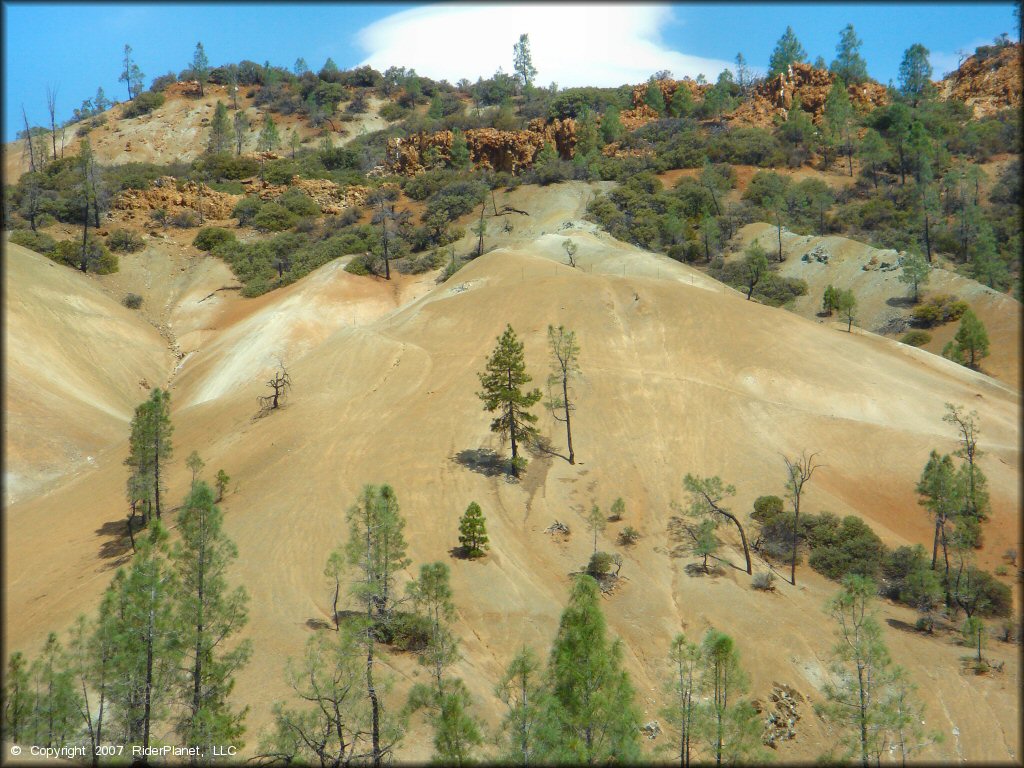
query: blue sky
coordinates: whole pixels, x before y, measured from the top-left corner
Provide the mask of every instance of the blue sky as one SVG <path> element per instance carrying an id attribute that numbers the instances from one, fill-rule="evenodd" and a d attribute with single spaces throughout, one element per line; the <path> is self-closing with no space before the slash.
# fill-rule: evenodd
<path id="1" fill-rule="evenodd" d="M 47 84 L 58 88 L 58 118 L 65 118 L 101 85 L 109 98 L 126 99 L 125 86 L 117 81 L 124 43 L 130 43 L 148 84 L 158 75 L 186 68 L 200 39 L 213 65 L 248 59 L 290 67 L 300 55 L 316 70 L 330 55 L 342 69 L 368 62 L 381 69 L 393 64 L 413 67 L 423 75 L 452 80 L 491 75 L 498 66 L 511 71 L 513 45 L 520 33 L 529 33 L 540 83 L 611 85 L 642 80 L 658 69 L 669 69 L 678 77 L 703 72 L 711 79 L 741 51 L 751 66 L 764 68 L 778 38 L 790 24 L 811 58 L 833 59 L 839 31 L 848 21 L 856 27 L 871 76 L 884 83 L 895 79 L 903 50 L 917 41 L 929 48 L 936 77 L 956 67 L 959 50 L 970 51 L 1005 31 L 1016 39 L 1012 3 L 812 4 L 592 5 L 295 4 L 45 3 L 5 2 L 4 10 L 4 141 L 10 141 L 20 127 L 22 103 L 32 123 L 46 120 L 45 93 Z"/>

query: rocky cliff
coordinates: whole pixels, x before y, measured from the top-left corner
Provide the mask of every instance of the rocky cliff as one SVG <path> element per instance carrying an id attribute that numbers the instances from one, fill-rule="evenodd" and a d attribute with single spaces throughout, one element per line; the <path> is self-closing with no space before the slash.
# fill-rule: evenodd
<path id="1" fill-rule="evenodd" d="M 1022 47 L 1019 43 L 1002 46 L 985 46 L 979 49 L 955 71 L 938 84 L 940 98 L 961 100 L 974 109 L 974 117 L 980 117 L 1011 107 L 1020 108 L 1022 103 Z"/>
<path id="2" fill-rule="evenodd" d="M 476 168 L 507 172 L 514 174 L 531 165 L 537 154 L 549 142 L 563 159 L 569 159 L 574 155 L 576 140 L 576 124 L 574 119 L 548 121 L 533 119 L 525 131 L 507 131 L 490 128 L 469 129 L 464 134 L 471 161 Z M 405 138 L 389 139 L 386 151 L 386 168 L 388 172 L 411 176 L 419 173 L 436 163 L 449 161 L 453 139 L 452 131 L 441 131 L 429 134 L 421 132 Z"/>

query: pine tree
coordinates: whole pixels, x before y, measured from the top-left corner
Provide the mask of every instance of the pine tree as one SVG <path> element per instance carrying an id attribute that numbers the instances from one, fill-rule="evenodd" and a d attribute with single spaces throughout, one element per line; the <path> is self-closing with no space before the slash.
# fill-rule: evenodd
<path id="1" fill-rule="evenodd" d="M 453 130 L 452 144 L 449 156 L 452 167 L 458 169 L 466 168 L 469 164 L 470 160 L 470 154 L 468 145 L 466 141 L 464 133 L 458 130 Z"/>
<path id="2" fill-rule="evenodd" d="M 219 469 L 216 476 L 215 486 L 217 491 L 215 501 L 218 503 L 222 501 L 230 481 L 230 477 L 223 469 Z"/>
<path id="3" fill-rule="evenodd" d="M 853 172 L 852 159 L 854 152 L 853 140 L 854 118 L 853 110 L 846 87 L 842 80 L 837 80 L 832 86 L 826 99 L 824 118 L 827 129 L 836 145 L 847 155 L 848 163 L 848 173 L 852 178 Z"/>
<path id="4" fill-rule="evenodd" d="M 132 47 L 125 43 L 123 55 L 123 69 L 119 78 L 119 82 L 125 82 L 128 89 L 128 94 L 129 100 L 133 100 L 141 91 L 142 85 L 144 78 L 144 74 L 132 58 Z"/>
<path id="5" fill-rule="evenodd" d="M 840 34 L 840 40 L 836 47 L 837 58 L 831 63 L 830 70 L 847 84 L 859 84 L 865 82 L 868 78 L 866 63 L 860 54 L 862 42 L 857 36 L 852 24 L 847 24 Z"/>
<path id="6" fill-rule="evenodd" d="M 200 87 L 200 98 L 205 96 L 204 88 L 209 79 L 209 62 L 202 43 L 198 42 L 196 46 L 191 64 L 191 68 L 193 75 L 198 82 Z"/>
<path id="7" fill-rule="evenodd" d="M 390 485 L 365 485 L 357 503 L 348 510 L 347 517 L 350 527 L 350 534 L 345 549 L 347 562 L 359 572 L 359 578 L 351 586 L 352 596 L 365 607 L 365 619 L 358 631 L 365 650 L 365 684 L 370 707 L 371 746 L 370 761 L 377 768 L 390 757 L 391 749 L 399 737 L 396 725 L 393 738 L 388 735 L 390 726 L 385 716 L 374 675 L 374 655 L 378 626 L 389 622 L 392 615 L 395 573 L 409 565 L 403 531 L 405 523 L 400 514 L 397 498 Z"/>
<path id="8" fill-rule="evenodd" d="M 600 127 L 603 141 L 607 144 L 617 141 L 621 138 L 623 132 L 623 128 L 620 117 L 620 112 L 617 107 L 611 106 L 606 109 L 602 116 Z"/>
<path id="9" fill-rule="evenodd" d="M 215 109 L 214 115 L 211 121 L 210 134 L 207 151 L 214 154 L 226 151 L 231 147 L 231 133 L 232 129 L 226 105 L 218 99 Z"/>
<path id="10" fill-rule="evenodd" d="M 533 65 L 529 42 L 528 34 L 521 34 L 517 43 L 513 45 L 514 51 L 514 64 L 513 68 L 517 78 L 525 89 L 529 89 L 532 85 L 538 73 L 537 69 Z"/>
<path id="11" fill-rule="evenodd" d="M 927 283 L 930 275 L 930 266 L 925 258 L 920 253 L 912 253 L 903 259 L 902 270 L 898 278 L 900 282 L 911 285 L 913 292 L 913 300 L 916 304 L 919 299 L 919 288 Z"/>
<path id="12" fill-rule="evenodd" d="M 259 135 L 257 144 L 258 148 L 261 152 L 271 152 L 280 146 L 280 136 L 272 116 L 269 112 L 265 115 L 264 124 Z"/>
<path id="13" fill-rule="evenodd" d="M 35 703 L 32 720 L 35 726 L 32 741 L 40 746 L 57 747 L 64 745 L 77 733 L 81 706 L 75 688 L 74 681 L 67 656 L 56 634 L 51 631 L 46 640 L 40 657 L 33 661 L 30 670 L 30 678 L 35 691 Z"/>
<path id="14" fill-rule="evenodd" d="M 796 37 L 791 26 L 787 26 L 785 33 L 779 40 L 770 58 L 768 76 L 770 78 L 786 72 L 792 63 L 805 61 L 807 54 Z"/>
<path id="15" fill-rule="evenodd" d="M 720 765 L 724 762 L 731 764 L 748 760 L 762 751 L 760 722 L 751 702 L 736 699 L 749 688 L 749 679 L 739 663 L 739 654 L 731 637 L 715 629 L 709 629 L 700 648 L 701 674 L 700 686 L 709 699 L 696 707 L 697 733 L 701 735 L 710 753 L 714 756 L 716 765 Z"/>
<path id="16" fill-rule="evenodd" d="M 916 489 L 920 497 L 919 504 L 925 507 L 935 523 L 931 568 L 936 570 L 938 551 L 941 544 L 947 578 L 949 570 L 948 544 L 949 536 L 949 527 L 963 507 L 965 489 L 960 486 L 950 455 L 941 456 L 933 450 L 923 471 Z"/>
<path id="17" fill-rule="evenodd" d="M 748 288 L 747 300 L 750 300 L 753 292 L 757 285 L 761 283 L 769 272 L 769 264 L 766 252 L 759 242 L 754 239 L 744 252 L 744 259 L 742 263 L 743 276 Z"/>
<path id="18" fill-rule="evenodd" d="M 465 765 L 472 762 L 472 751 L 483 743 L 480 722 L 469 712 L 472 701 L 468 690 L 461 679 L 457 678 L 448 682 L 438 697 L 436 711 L 431 719 L 434 730 L 434 761 L 446 765 Z"/>
<path id="19" fill-rule="evenodd" d="M 131 506 L 130 529 L 131 521 L 139 510 L 143 508 L 143 526 L 148 525 L 150 513 L 155 513 L 158 520 L 161 515 L 161 495 L 166 485 L 166 466 L 172 456 L 173 450 L 171 438 L 174 430 L 170 420 L 170 393 L 157 388 L 153 390 L 149 399 L 137 407 L 131 425 L 131 433 L 129 441 L 129 456 L 124 462 L 130 469 L 127 490 L 128 500 Z"/>
<path id="20" fill-rule="evenodd" d="M 670 701 L 661 709 L 661 715 L 671 727 L 679 732 L 678 742 L 661 745 L 658 751 L 669 752 L 678 755 L 680 768 L 689 768 L 696 721 L 696 711 L 701 690 L 700 671 L 703 665 L 702 647 L 688 641 L 683 633 L 674 637 L 669 653 L 670 675 L 664 686 Z"/>
<path id="21" fill-rule="evenodd" d="M 421 565 L 419 578 L 407 585 L 407 592 L 417 611 L 427 619 L 429 626 L 427 643 L 420 655 L 419 662 L 430 669 L 435 681 L 436 693 L 440 696 L 444 691 L 444 673 L 458 658 L 457 642 L 448 625 L 454 616 L 454 606 L 450 581 L 450 570 L 444 563 L 437 562 Z"/>
<path id="22" fill-rule="evenodd" d="M 931 84 L 932 68 L 929 62 L 929 50 L 919 43 L 915 43 L 904 52 L 904 56 L 899 68 L 898 80 L 900 95 L 916 108 L 921 100 L 929 97 L 935 87 Z"/>
<path id="23" fill-rule="evenodd" d="M 858 154 L 862 161 L 870 170 L 873 187 L 877 190 L 878 186 L 878 169 L 884 166 L 890 156 L 889 148 L 882 136 L 874 129 L 868 128 L 860 142 Z"/>
<path id="24" fill-rule="evenodd" d="M 825 684 L 826 703 L 820 706 L 820 712 L 842 729 L 840 744 L 846 747 L 845 760 L 856 756 L 864 768 L 877 762 L 887 745 L 898 740 L 904 755 L 915 748 L 915 733 L 907 725 L 907 713 L 921 711 L 921 706 L 914 701 L 913 692 L 902 669 L 894 665 L 884 642 L 873 604 L 877 586 L 869 579 L 854 574 L 844 577 L 842 590 L 827 603 L 826 609 L 838 624 L 838 641 L 833 650 L 831 669 L 834 679 Z"/>
<path id="25" fill-rule="evenodd" d="M 78 690 L 79 713 L 81 721 L 85 723 L 90 742 L 93 766 L 98 765 L 99 757 L 96 748 L 103 743 L 103 725 L 107 707 L 107 698 L 110 685 L 115 643 L 115 628 L 112 621 L 113 599 L 108 591 L 102 602 L 97 623 L 89 622 L 84 615 L 80 615 L 72 629 L 69 645 L 70 670 Z"/>
<path id="26" fill-rule="evenodd" d="M 848 322 L 848 332 L 852 332 L 852 323 L 856 318 L 856 313 L 857 301 L 852 289 L 837 289 L 836 296 L 836 309 L 840 316 Z"/>
<path id="27" fill-rule="evenodd" d="M 527 410 L 541 400 L 541 393 L 538 388 L 524 393 L 521 388 L 533 379 L 526 373 L 522 345 L 511 326 L 507 325 L 486 365 L 486 371 L 477 375 L 483 388 L 477 394 L 484 404 L 484 410 L 499 413 L 491 424 L 491 431 L 502 436 L 503 440 L 510 437 L 512 452 L 512 474 L 518 476 L 521 466 L 526 463 L 518 456 L 518 445 L 521 440 L 533 437 L 538 433 L 533 425 L 538 418 Z"/>
<path id="28" fill-rule="evenodd" d="M 110 693 L 111 707 L 117 714 L 120 728 L 113 740 L 132 745 L 150 746 L 152 725 L 163 718 L 172 699 L 173 685 L 182 654 L 175 617 L 173 599 L 176 587 L 166 560 L 168 534 L 160 523 L 156 521 L 142 541 L 128 571 L 118 571 L 112 584 L 115 604 L 115 636 L 113 658 L 113 682 Z"/>
<path id="29" fill-rule="evenodd" d="M 723 484 L 718 476 L 708 478 L 687 474 L 682 482 L 690 497 L 690 504 L 688 512 L 691 516 L 710 523 L 710 528 L 702 525 L 697 533 L 701 550 L 698 554 L 704 555 L 705 571 L 707 555 L 712 553 L 718 542 L 712 543 L 714 530 L 721 519 L 727 520 L 735 526 L 740 535 L 746 564 L 746 572 L 752 575 L 752 565 L 744 529 L 739 519 L 723 505 L 724 499 L 735 495 L 735 486 Z"/>
<path id="30" fill-rule="evenodd" d="M 648 82 L 644 99 L 644 103 L 657 113 L 660 116 L 664 114 L 666 110 L 664 95 L 658 82 L 652 78 Z"/>
<path id="31" fill-rule="evenodd" d="M 971 266 L 971 275 L 977 280 L 986 284 L 992 289 L 1001 289 L 1005 284 L 1008 272 L 1006 264 L 999 256 L 991 224 L 983 220 L 978 224 L 975 242 L 970 250 Z"/>
<path id="32" fill-rule="evenodd" d="M 230 591 L 225 575 L 228 567 L 237 557 L 237 547 L 223 534 L 221 513 L 214 503 L 213 492 L 204 481 L 194 485 L 179 514 L 177 528 L 181 538 L 171 552 L 171 562 L 175 575 L 177 616 L 176 621 L 184 648 L 187 673 L 182 681 L 180 699 L 187 704 L 174 729 L 186 744 L 204 746 L 203 752 L 209 754 L 212 746 L 223 744 L 240 744 L 245 711 L 233 712 L 228 700 L 234 685 L 234 674 L 247 662 L 251 652 L 251 642 L 244 641 L 229 651 L 224 647 L 247 622 L 247 594 L 242 586 Z"/>
<path id="33" fill-rule="evenodd" d="M 942 420 L 953 425 L 959 430 L 961 447 L 953 454 L 964 460 L 958 471 L 963 483 L 963 492 L 966 494 L 962 511 L 964 515 L 980 521 L 987 519 L 990 510 L 988 493 L 986 489 L 987 481 L 978 463 L 980 458 L 984 455 L 978 447 L 978 436 L 980 432 L 977 412 L 964 413 L 962 407 L 945 403 L 946 413 Z"/>
<path id="34" fill-rule="evenodd" d="M 234 116 L 232 124 L 234 135 L 236 150 L 236 156 L 240 156 L 245 136 L 249 129 L 249 121 L 245 114 L 242 110 L 237 110 Z"/>
<path id="35" fill-rule="evenodd" d="M 16 651 L 9 657 L 6 671 L 4 675 L 2 714 L 2 736 L 4 743 L 22 744 L 30 742 L 34 735 L 32 726 L 33 714 L 33 700 L 28 669 L 29 665 L 22 652 Z"/>
<path id="36" fill-rule="evenodd" d="M 374 746 L 371 737 L 374 726 L 374 716 L 362 689 L 365 664 L 360 635 L 346 628 L 339 633 L 315 633 L 307 642 L 301 661 L 287 660 L 286 679 L 302 705 L 297 709 L 279 701 L 273 705 L 274 730 L 263 738 L 258 749 L 258 755 L 267 761 L 326 766 L 345 766 L 366 760 Z M 381 735 L 376 764 L 400 741 L 401 729 L 391 718 L 378 721 L 378 731 Z"/>
<path id="37" fill-rule="evenodd" d="M 524 646 L 511 661 L 495 690 L 496 694 L 508 709 L 501 725 L 505 740 L 503 761 L 519 764 L 525 768 L 534 762 L 538 746 L 538 732 L 543 726 L 544 699 L 547 693 L 543 684 L 540 661 L 532 649 Z"/>
<path id="38" fill-rule="evenodd" d="M 538 758 L 544 762 L 569 762 L 578 763 L 613 762 L 630 763 L 640 757 L 638 734 L 639 713 L 634 702 L 634 691 L 622 661 L 623 649 L 621 641 L 610 642 L 599 603 L 600 590 L 595 579 L 585 575 L 576 579 L 552 649 L 547 675 L 551 697 L 546 704 L 542 720 L 545 724 L 538 746 Z"/>
<path id="39" fill-rule="evenodd" d="M 488 548 L 488 538 L 486 533 L 485 520 L 479 505 L 474 500 L 469 505 L 460 520 L 459 531 L 459 542 L 468 557 L 473 558 L 482 557 Z"/>
<path id="40" fill-rule="evenodd" d="M 571 426 L 571 414 L 575 409 L 575 405 L 570 396 L 570 383 L 579 373 L 578 359 L 580 350 L 576 340 L 575 332 L 566 329 L 561 325 L 556 329 L 549 324 L 548 329 L 548 339 L 552 355 L 552 371 L 548 379 L 548 388 L 556 393 L 550 397 L 549 405 L 556 420 L 564 422 L 566 426 L 569 463 L 575 465 Z M 558 415 L 557 410 L 564 412 L 562 416 Z"/>
<path id="41" fill-rule="evenodd" d="M 943 356 L 971 368 L 976 368 L 981 359 L 989 354 L 989 341 L 985 327 L 972 310 L 968 309 L 963 314 L 960 325 L 953 341 L 949 342 L 943 350 Z"/>

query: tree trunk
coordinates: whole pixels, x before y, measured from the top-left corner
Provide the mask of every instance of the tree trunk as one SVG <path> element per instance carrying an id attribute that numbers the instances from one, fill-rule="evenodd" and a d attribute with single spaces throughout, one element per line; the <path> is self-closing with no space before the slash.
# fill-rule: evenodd
<path id="1" fill-rule="evenodd" d="M 781 214 L 777 212 L 777 224 L 778 246 L 778 260 L 781 264 L 784 261 L 782 245 L 781 232 Z"/>
<path id="2" fill-rule="evenodd" d="M 198 616 L 196 632 L 195 655 L 193 670 L 193 686 L 192 711 L 193 725 L 199 712 L 201 702 L 202 650 L 204 631 L 203 601 L 204 593 L 205 559 L 205 538 L 201 543 L 199 553 L 197 595 Z"/>
<path id="3" fill-rule="evenodd" d="M 512 456 L 512 471 L 514 476 L 518 477 L 518 468 L 516 463 L 517 453 L 516 425 L 515 420 L 514 404 L 510 401 L 508 404 L 509 422 Z M 509 391 L 512 391 L 512 373 L 510 368 L 507 373 L 508 377 L 508 383 Z"/>
<path id="4" fill-rule="evenodd" d="M 143 746 L 148 750 L 149 745 L 151 710 L 151 699 L 153 676 L 153 652 L 155 624 L 154 609 L 151 602 L 149 614 L 149 620 L 147 642 L 147 650 L 146 673 L 144 701 Z M 151 591 L 151 601 L 155 600 L 155 587 Z M 148 763 L 148 759 L 144 758 L 144 762 Z"/>
<path id="5" fill-rule="evenodd" d="M 862 766 L 867 768 L 868 764 L 867 731 L 867 707 L 863 667 L 858 660 L 858 682 L 860 703 L 859 710 L 859 720 Z"/>
<path id="6" fill-rule="evenodd" d="M 567 440 L 569 456 L 569 461 L 570 465 L 574 465 L 574 453 L 571 435 L 570 410 L 567 392 L 567 375 L 565 370 L 563 369 L 562 383 L 563 387 L 563 400 L 565 417 L 567 432 Z"/>
<path id="7" fill-rule="evenodd" d="M 852 143 L 848 143 L 846 148 L 847 152 L 849 176 L 853 177 L 852 159 L 853 151 Z"/>
<path id="8" fill-rule="evenodd" d="M 930 238 L 930 223 L 928 214 L 926 209 L 925 214 L 925 231 L 926 255 L 928 263 L 932 264 L 932 250 Z"/>
<path id="9" fill-rule="evenodd" d="M 933 552 L 931 565 L 931 569 L 935 570 L 937 560 L 937 556 L 940 537 L 941 519 L 937 517 L 933 545 Z"/>
<path id="10" fill-rule="evenodd" d="M 83 273 L 87 272 L 88 263 L 87 248 L 87 241 L 88 219 L 89 207 L 88 198 L 86 198 L 83 214 L 83 227 L 82 250 L 80 265 L 80 269 Z"/>
<path id="11" fill-rule="evenodd" d="M 379 768 L 382 764 L 382 757 L 380 743 L 379 703 L 373 680 L 373 640 L 368 633 L 367 642 L 367 653 L 366 674 L 367 690 L 371 703 L 372 743 L 372 764 L 375 768 Z M 368 626 L 367 633 L 372 632 L 372 628 Z"/>
<path id="12" fill-rule="evenodd" d="M 25 127 L 26 139 L 28 144 L 30 163 L 30 172 L 36 172 L 35 155 L 30 126 L 23 106 L 22 105 L 23 119 Z"/>
<path id="13" fill-rule="evenodd" d="M 797 556 L 799 513 L 799 492 L 797 492 L 794 506 L 795 510 L 794 518 L 793 535 L 791 562 L 791 584 L 795 587 L 795 567 Z"/>

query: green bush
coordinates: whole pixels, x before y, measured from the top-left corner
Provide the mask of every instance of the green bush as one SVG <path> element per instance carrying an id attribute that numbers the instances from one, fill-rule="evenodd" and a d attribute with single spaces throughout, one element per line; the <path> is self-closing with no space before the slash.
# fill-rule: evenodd
<path id="1" fill-rule="evenodd" d="M 413 613 L 401 612 L 395 612 L 386 629 L 380 628 L 380 636 L 381 640 L 400 650 L 411 652 L 420 651 L 427 647 L 431 636 L 432 627 L 428 617 Z"/>
<path id="2" fill-rule="evenodd" d="M 255 196 L 247 196 L 238 202 L 232 211 L 232 217 L 238 219 L 240 226 L 251 224 L 253 220 L 259 212 L 263 204 L 261 200 Z"/>
<path id="3" fill-rule="evenodd" d="M 930 327 L 942 323 L 959 320 L 969 307 L 967 303 L 950 294 L 939 294 L 930 297 L 913 309 L 911 315 L 914 322 L 925 327 Z"/>
<path id="4" fill-rule="evenodd" d="M 394 122 L 403 119 L 411 113 L 411 110 L 403 107 L 393 102 L 389 102 L 380 109 L 379 115 L 389 122 Z"/>
<path id="5" fill-rule="evenodd" d="M 252 221 L 252 225 L 258 230 L 266 232 L 276 232 L 288 229 L 294 225 L 297 218 L 293 213 L 278 203 L 270 202 L 262 205 Z"/>
<path id="6" fill-rule="evenodd" d="M 111 231 L 107 239 L 107 245 L 112 251 L 133 253 L 141 250 L 145 248 L 145 243 L 140 235 L 132 231 L 119 228 Z"/>
<path id="7" fill-rule="evenodd" d="M 290 184 L 293 178 L 298 173 L 298 168 L 295 162 L 289 159 L 280 159 L 267 162 L 264 169 L 264 177 L 267 182 L 271 184 L 280 185 Z"/>
<path id="8" fill-rule="evenodd" d="M 619 534 L 618 539 L 620 544 L 627 546 L 634 545 L 640 537 L 640 532 L 631 526 L 626 526 Z"/>
<path id="9" fill-rule="evenodd" d="M 472 211 L 483 199 L 486 192 L 484 185 L 477 181 L 456 181 L 439 190 L 431 196 L 427 203 L 426 209 L 422 217 L 423 222 L 429 221 L 433 214 L 437 213 L 452 221 Z"/>
<path id="10" fill-rule="evenodd" d="M 769 523 L 783 513 L 784 507 L 784 502 L 780 497 L 772 495 L 759 496 L 755 501 L 753 507 L 752 519 L 763 524 Z"/>
<path id="11" fill-rule="evenodd" d="M 219 245 L 226 242 L 236 242 L 235 234 L 226 229 L 213 226 L 201 228 L 194 239 L 192 245 L 196 248 L 202 251 L 210 252 Z"/>
<path id="12" fill-rule="evenodd" d="M 773 572 L 769 571 L 763 571 L 757 573 L 753 578 L 751 583 L 753 589 L 764 591 L 775 591 L 775 582 L 776 578 Z"/>
<path id="13" fill-rule="evenodd" d="M 605 552 L 595 552 L 590 559 L 586 571 L 590 575 L 596 578 L 600 578 L 609 574 L 615 562 L 614 556 Z"/>
<path id="14" fill-rule="evenodd" d="M 831 579 L 838 580 L 848 573 L 874 578 L 882 565 L 885 554 L 885 547 L 881 540 L 865 522 L 856 516 L 847 516 L 837 528 L 826 532 L 822 530 L 816 533 L 817 541 L 812 542 L 808 563 L 813 569 Z"/>
<path id="15" fill-rule="evenodd" d="M 142 296 L 134 293 L 127 293 L 122 300 L 122 304 L 129 309 L 138 309 L 141 307 L 143 300 Z"/>
<path id="16" fill-rule="evenodd" d="M 104 244 L 94 237 L 89 235 L 86 246 L 88 253 L 87 268 L 97 274 L 110 274 L 118 271 L 119 265 L 117 257 L 108 250 Z M 53 261 L 78 269 L 81 262 L 81 243 L 80 239 L 58 241 L 49 256 Z"/>
<path id="17" fill-rule="evenodd" d="M 42 232 L 34 232 L 29 229 L 12 231 L 9 238 L 11 243 L 23 246 L 41 254 L 48 255 L 53 251 L 56 246 L 56 242 L 54 238 L 47 234 Z"/>
<path id="18" fill-rule="evenodd" d="M 216 180 L 239 180 L 253 177 L 258 172 L 259 166 L 258 161 L 251 157 L 234 155 L 229 152 L 223 152 L 204 158 L 204 168 Z"/>
<path id="19" fill-rule="evenodd" d="M 920 347 L 925 345 L 931 340 L 932 335 L 922 330 L 911 330 L 904 334 L 900 339 L 901 343 L 915 347 Z"/>
<path id="20" fill-rule="evenodd" d="M 164 102 L 164 98 L 163 94 L 150 91 L 146 91 L 137 95 L 133 100 L 125 105 L 122 115 L 125 118 L 134 118 L 148 113 L 162 106 Z"/>
<path id="21" fill-rule="evenodd" d="M 319 205 L 303 191 L 296 187 L 292 187 L 277 198 L 278 203 L 297 216 L 318 216 L 321 212 Z"/>

